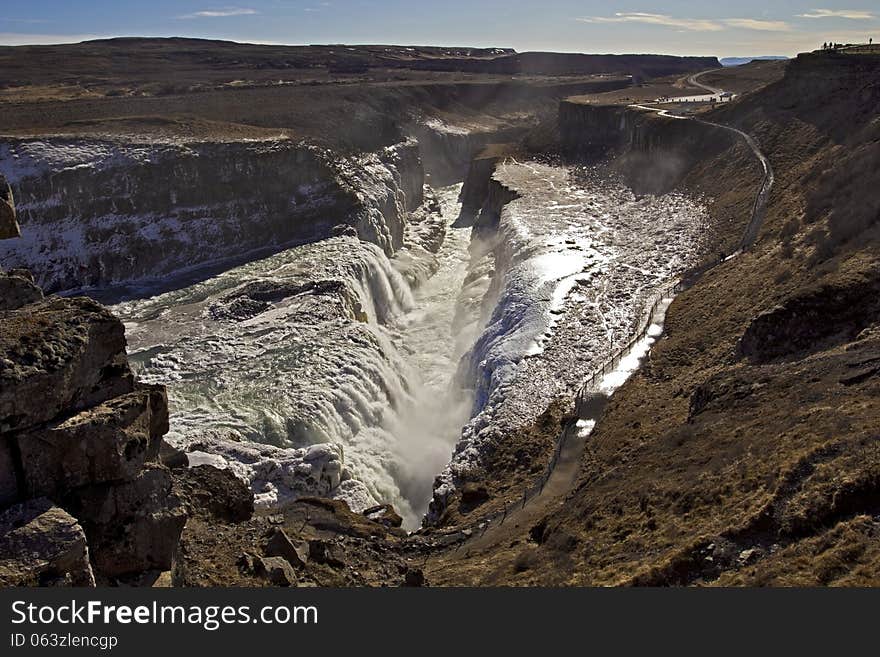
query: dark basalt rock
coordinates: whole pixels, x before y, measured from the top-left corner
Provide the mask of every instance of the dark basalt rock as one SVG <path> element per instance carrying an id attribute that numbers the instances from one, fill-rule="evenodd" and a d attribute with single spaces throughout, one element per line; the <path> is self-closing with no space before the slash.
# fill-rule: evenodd
<path id="1" fill-rule="evenodd" d="M 284 558 L 278 557 L 257 557 L 255 563 L 255 571 L 259 574 L 264 576 L 272 585 L 285 587 L 296 586 L 297 582 L 296 574 L 292 567 Z"/>
<path id="2" fill-rule="evenodd" d="M 272 305 L 291 297 L 306 294 L 320 295 L 325 294 L 337 294 L 344 290 L 345 285 L 342 281 L 332 280 L 319 280 L 300 285 L 292 284 L 277 284 L 266 281 L 249 283 L 243 286 L 217 303 L 212 304 L 209 310 L 212 320 L 224 320 L 243 321 L 259 315 L 272 307 Z"/>
<path id="3" fill-rule="evenodd" d="M 282 529 L 276 528 L 272 533 L 266 545 L 265 550 L 266 554 L 272 557 L 281 557 L 291 564 L 298 567 L 304 567 L 308 563 L 310 555 L 310 547 L 308 542 L 300 541 L 294 543 Z"/>
<path id="4" fill-rule="evenodd" d="M 141 388 L 132 393 L 120 396 L 61 421 L 19 434 L 16 438 L 27 496 L 55 496 L 82 486 L 132 480 L 138 475 L 148 461 L 155 461 L 158 455 L 161 437 L 168 429 L 167 399 L 164 388 L 152 386 Z"/>
<path id="5" fill-rule="evenodd" d="M 384 504 L 369 508 L 363 511 L 363 515 L 375 522 L 390 528 L 398 528 L 402 526 L 403 520 L 401 516 L 396 511 L 392 505 L 388 504 Z"/>
<path id="6" fill-rule="evenodd" d="M 8 509 L 0 515 L 0 585 L 95 585 L 95 572 L 103 585 L 118 577 L 140 578 L 145 572 L 169 570 L 187 516 L 172 489 L 170 472 L 157 462 L 164 434 L 168 431 L 167 397 L 163 387 L 136 385 L 126 357 L 124 327 L 105 307 L 87 298 L 45 298 L 25 269 L 0 274 L 0 509 Z M 6 183 L 0 178 L 0 238 L 9 236 L 7 214 L 14 211 Z"/>
<path id="7" fill-rule="evenodd" d="M 15 208 L 11 189 L 2 174 L 0 174 L 0 239 L 5 239 L 19 237 L 20 233 L 16 218 Z"/>
<path id="8" fill-rule="evenodd" d="M 0 314 L 0 430 L 7 432 L 27 429 L 47 423 L 59 416 L 78 412 L 134 390 L 133 377 L 127 361 L 123 326 L 110 312 L 96 302 L 85 298 L 50 298 L 43 301 Z"/>
<path id="9" fill-rule="evenodd" d="M 207 514 L 216 519 L 231 523 L 245 522 L 254 515 L 254 496 L 248 485 L 228 469 L 219 469 L 209 465 L 200 465 L 195 467 L 184 469 L 174 473 L 175 490 L 192 514 Z"/>
<path id="10" fill-rule="evenodd" d="M 172 490 L 172 478 L 166 467 L 150 463 L 135 480 L 117 485 L 102 485 L 83 488 L 69 495 L 64 505 L 83 525 L 97 574 L 106 579 L 135 574 L 150 570 L 164 571 L 170 569 L 179 538 L 187 517 L 184 507 Z"/>
<path id="11" fill-rule="evenodd" d="M 54 505 L 46 498 L 30 500 L 12 507 L 0 514 L 0 586 L 95 586 L 95 581 L 89 559 L 89 553 L 83 529 L 71 515 Z"/>
<path id="12" fill-rule="evenodd" d="M 264 312 L 270 308 L 271 304 L 263 301 L 259 301 L 246 297 L 239 297 L 233 299 L 227 303 L 215 303 L 210 306 L 209 311 L 211 318 L 217 321 L 225 320 L 242 321 L 252 318 Z"/>
<path id="13" fill-rule="evenodd" d="M 0 271 L 0 312 L 14 310 L 43 299 L 43 294 L 41 289 L 35 285 L 27 270 L 14 270 L 4 274 Z"/>
<path id="14" fill-rule="evenodd" d="M 801 356 L 853 340 L 861 331 L 874 322 L 880 311 L 880 271 L 875 271 L 868 277 L 805 291 L 758 315 L 752 320 L 741 338 L 738 346 L 739 354 L 753 362 L 760 363 Z"/>

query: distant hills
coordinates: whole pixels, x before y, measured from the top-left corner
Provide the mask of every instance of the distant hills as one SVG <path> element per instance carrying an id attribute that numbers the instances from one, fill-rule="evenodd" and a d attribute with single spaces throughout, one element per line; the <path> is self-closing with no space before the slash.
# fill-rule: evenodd
<path id="1" fill-rule="evenodd" d="M 738 66 L 749 63 L 753 61 L 780 60 L 790 59 L 785 56 L 757 56 L 755 57 L 732 57 L 722 58 L 719 60 L 722 66 L 727 67 L 731 67 Z"/>

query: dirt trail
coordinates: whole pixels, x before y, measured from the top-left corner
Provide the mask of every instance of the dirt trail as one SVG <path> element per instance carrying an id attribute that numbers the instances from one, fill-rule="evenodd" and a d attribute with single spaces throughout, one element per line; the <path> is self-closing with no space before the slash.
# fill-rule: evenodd
<path id="1" fill-rule="evenodd" d="M 764 173 L 761 185 L 756 196 L 751 218 L 741 241 L 740 248 L 745 249 L 753 244 L 763 221 L 770 192 L 775 180 L 774 172 L 769 159 L 760 148 L 754 137 L 744 131 L 729 125 L 715 122 L 687 115 L 674 114 L 669 110 L 633 103 L 632 108 L 655 112 L 660 116 L 673 119 L 692 120 L 696 122 L 730 131 L 736 134 L 744 140 L 759 162 Z M 724 90 L 709 86 L 698 81 L 701 76 L 721 69 L 711 69 L 694 74 L 687 77 L 687 83 L 715 95 L 723 94 Z"/>
<path id="2" fill-rule="evenodd" d="M 524 542 L 531 529 L 563 504 L 567 494 L 573 487 L 579 474 L 581 459 L 587 439 L 579 437 L 576 430 L 572 430 L 563 444 L 557 464 L 546 484 L 542 494 L 531 498 L 526 504 L 511 511 L 503 521 L 494 520 L 483 530 L 475 529 L 473 537 L 450 551 L 430 558 L 425 563 L 423 569 L 429 582 L 434 585 L 454 585 L 463 583 L 462 571 L 472 569 L 479 571 L 491 567 L 500 547 Z"/>

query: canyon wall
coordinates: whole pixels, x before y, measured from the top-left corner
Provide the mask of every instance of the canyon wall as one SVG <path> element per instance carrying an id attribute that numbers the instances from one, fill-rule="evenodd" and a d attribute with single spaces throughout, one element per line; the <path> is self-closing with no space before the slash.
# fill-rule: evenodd
<path id="1" fill-rule="evenodd" d="M 558 120 L 563 156 L 570 161 L 599 164 L 613 174 L 618 175 L 638 194 L 664 194 L 674 190 L 685 190 L 690 194 L 712 200 L 713 221 L 706 227 L 706 256 L 716 260 L 719 253 L 730 254 L 739 248 L 754 205 L 756 192 L 760 187 L 764 173 L 761 163 L 741 136 L 714 123 L 727 123 L 721 109 L 704 118 L 698 116 L 688 120 L 670 117 L 633 107 L 591 105 L 572 99 L 560 103 Z"/>
<path id="2" fill-rule="evenodd" d="M 540 585 L 876 586 L 880 553 L 876 543 L 878 486 L 877 398 L 880 391 L 880 313 L 876 304 L 880 242 L 878 186 L 880 75 L 877 57 L 824 53 L 803 55 L 789 63 L 783 79 L 707 114 L 709 119 L 737 127 L 752 135 L 770 160 L 776 175 L 765 218 L 753 247 L 717 266 L 674 300 L 667 316 L 667 333 L 652 352 L 650 362 L 616 393 L 591 437 L 578 482 L 559 509 L 539 521 L 536 544 L 493 552 L 488 572 L 469 579 L 470 584 Z M 757 191 L 751 157 L 738 145 L 694 163 L 680 180 L 695 189 L 714 190 L 710 230 L 733 219 L 741 237 Z"/>
<path id="3" fill-rule="evenodd" d="M 663 193 L 680 184 L 686 173 L 698 163 L 726 150 L 735 144 L 737 137 L 722 128 L 695 120 L 675 119 L 634 107 L 613 105 L 595 105 L 566 99 L 560 103 L 558 121 L 563 155 L 578 161 L 598 162 L 612 158 L 617 170 L 625 175 L 629 184 L 639 193 Z"/>
<path id="4" fill-rule="evenodd" d="M 362 238 L 378 245 L 389 255 L 402 246 L 406 213 L 421 204 L 424 175 L 415 141 L 407 141 L 361 157 L 337 158 L 325 150 L 300 142 L 282 141 L 180 144 L 124 140 L 47 138 L 41 139 L 7 139 L 0 148 L 0 161 L 17 197 L 22 239 L 0 245 L 0 264 L 31 269 L 48 292 L 163 278 L 196 265 L 252 259 L 252 252 L 270 253 L 292 243 L 317 240 L 330 236 L 339 224 L 352 226 Z"/>

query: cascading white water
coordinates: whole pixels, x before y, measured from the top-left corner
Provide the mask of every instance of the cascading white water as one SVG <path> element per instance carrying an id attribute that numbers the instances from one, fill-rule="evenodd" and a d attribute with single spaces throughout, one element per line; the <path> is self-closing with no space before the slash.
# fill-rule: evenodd
<path id="1" fill-rule="evenodd" d="M 458 186 L 438 193 L 447 230 L 445 241 L 436 256 L 410 245 L 390 260 L 383 249 L 352 237 L 337 237 L 303 246 L 225 272 L 183 289 L 115 307 L 126 322 L 133 360 L 144 380 L 168 384 L 172 411 L 170 439 L 191 454 L 191 460 L 229 467 L 252 483 L 258 506 L 271 507 L 306 493 L 344 499 L 357 511 L 379 502 L 393 503 L 409 528 L 417 526 L 434 492 L 437 512 L 460 474 L 476 469 L 491 438 L 530 423 L 555 396 L 576 389 L 589 367 L 632 328 L 643 298 L 656 285 L 687 264 L 697 248 L 701 209 L 684 198 L 638 199 L 622 186 L 586 178 L 564 168 L 532 164 L 501 166 L 497 175 L 523 195 L 506 207 L 495 240 L 471 242 L 470 229 L 456 228 Z M 400 271 L 422 284 L 413 292 Z"/>
<path id="2" fill-rule="evenodd" d="M 407 526 L 414 527 L 419 523 L 431 497 L 434 477 L 445 466 L 472 409 L 472 392 L 457 385 L 456 374 L 461 356 L 471 347 L 478 310 L 462 304 L 462 293 L 469 266 L 470 229 L 453 226 L 460 207 L 457 202 L 460 184 L 440 191 L 439 197 L 448 226 L 445 240 L 437 256 L 439 266 L 435 274 L 415 291 L 413 308 L 391 325 L 394 341 L 410 369 L 411 394 L 405 405 L 388 418 L 383 429 L 394 438 L 396 461 L 392 467 L 403 497 L 410 505 L 406 511 Z"/>
<path id="3" fill-rule="evenodd" d="M 269 506 L 304 493 L 342 497 L 356 510 L 380 501 L 394 504 L 410 527 L 417 525 L 430 500 L 433 477 L 445 464 L 471 409 L 471 400 L 452 384 L 459 357 L 470 346 L 455 340 L 456 302 L 467 271 L 469 230 L 451 227 L 458 212 L 457 187 L 440 192 L 443 215 L 450 227 L 437 258 L 437 273 L 414 293 L 381 248 L 347 236 L 296 248 L 222 273 L 184 289 L 117 305 L 113 310 L 125 320 L 132 360 L 142 380 L 167 384 L 171 406 L 171 440 L 203 460 L 226 465 L 253 482 L 258 504 Z"/>

